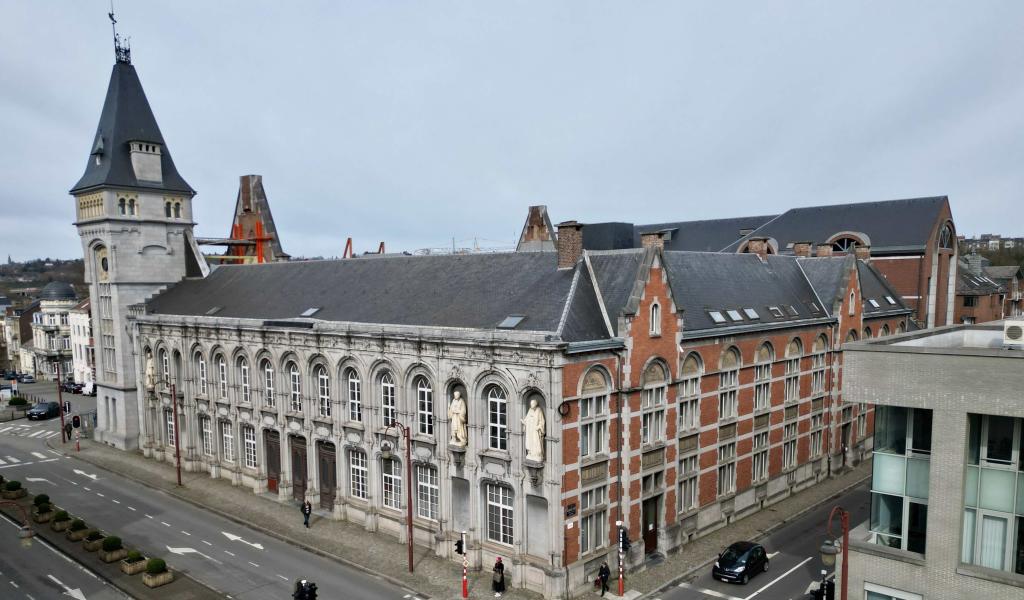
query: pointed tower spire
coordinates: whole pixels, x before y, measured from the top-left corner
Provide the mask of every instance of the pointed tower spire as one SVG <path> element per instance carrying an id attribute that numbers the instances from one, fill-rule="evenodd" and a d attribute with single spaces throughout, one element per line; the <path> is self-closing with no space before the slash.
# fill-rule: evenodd
<path id="1" fill-rule="evenodd" d="M 130 49 L 130 38 L 126 38 L 122 39 L 116 31 L 116 27 L 117 21 L 115 17 L 113 5 L 113 0 L 111 0 L 111 9 L 108 15 L 112 25 L 113 36 L 115 52 L 115 58 L 117 63 L 131 64 Z"/>

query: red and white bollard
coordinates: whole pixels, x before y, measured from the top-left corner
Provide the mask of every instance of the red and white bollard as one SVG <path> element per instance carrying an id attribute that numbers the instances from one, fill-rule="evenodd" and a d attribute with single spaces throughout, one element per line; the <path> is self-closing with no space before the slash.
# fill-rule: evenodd
<path id="1" fill-rule="evenodd" d="M 80 452 L 80 431 L 76 428 L 75 432 L 76 452 Z"/>
<path id="2" fill-rule="evenodd" d="M 468 559 L 464 558 L 463 568 L 462 585 L 462 598 L 468 598 L 468 574 L 467 576 L 468 568 Z"/>

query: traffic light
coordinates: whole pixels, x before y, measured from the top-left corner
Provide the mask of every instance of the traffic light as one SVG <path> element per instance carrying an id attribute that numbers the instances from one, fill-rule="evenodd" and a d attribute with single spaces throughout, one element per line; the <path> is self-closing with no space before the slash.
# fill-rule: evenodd
<path id="1" fill-rule="evenodd" d="M 455 552 L 460 555 L 465 555 L 464 540 L 460 539 L 455 542 Z"/>
<path id="2" fill-rule="evenodd" d="M 317 600 L 317 585 L 312 582 L 308 582 L 305 587 L 305 600 Z"/>
<path id="3" fill-rule="evenodd" d="M 631 543 L 626 528 L 622 527 L 620 530 L 620 552 L 625 553 L 629 551 L 631 547 Z"/>
<path id="4" fill-rule="evenodd" d="M 72 424 L 73 428 L 79 428 L 81 425 L 81 420 L 79 415 L 74 415 L 72 418 Z"/>

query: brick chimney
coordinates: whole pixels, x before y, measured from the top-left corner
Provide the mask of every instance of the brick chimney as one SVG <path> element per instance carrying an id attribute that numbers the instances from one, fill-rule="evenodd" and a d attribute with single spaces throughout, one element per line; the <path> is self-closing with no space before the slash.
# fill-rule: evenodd
<path id="1" fill-rule="evenodd" d="M 658 231 L 642 233 L 640 234 L 642 248 L 656 247 L 660 249 L 664 249 L 664 236 L 662 232 Z"/>
<path id="2" fill-rule="evenodd" d="M 793 248 L 793 252 L 795 256 L 800 257 L 812 257 L 813 242 L 794 242 Z"/>
<path id="3" fill-rule="evenodd" d="M 871 257 L 871 249 L 870 245 L 856 245 L 855 248 L 855 254 L 856 258 L 860 260 L 869 261 Z"/>
<path id="4" fill-rule="evenodd" d="M 583 225 L 574 220 L 560 223 L 557 226 L 557 239 L 556 244 L 558 269 L 573 268 L 581 256 L 582 252 L 582 231 Z"/>
<path id="5" fill-rule="evenodd" d="M 760 237 L 755 237 L 753 238 L 749 238 L 747 244 L 747 252 L 749 253 L 758 255 L 761 260 L 765 262 L 769 249 L 768 238 Z"/>
<path id="6" fill-rule="evenodd" d="M 828 243 L 822 244 L 817 244 L 816 249 L 816 257 L 831 257 L 833 254 L 833 250 L 832 245 Z"/>

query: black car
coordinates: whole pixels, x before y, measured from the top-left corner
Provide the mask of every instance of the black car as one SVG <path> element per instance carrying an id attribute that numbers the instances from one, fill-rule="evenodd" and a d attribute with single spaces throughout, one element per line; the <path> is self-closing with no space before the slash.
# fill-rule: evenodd
<path id="1" fill-rule="evenodd" d="M 745 584 L 756 574 L 767 571 L 769 567 L 769 558 L 764 547 L 756 543 L 744 541 L 733 544 L 720 554 L 714 565 L 712 573 L 714 578 L 724 581 Z"/>
<path id="2" fill-rule="evenodd" d="M 60 407 L 58 402 L 43 402 L 37 404 L 27 411 L 26 417 L 30 420 L 42 420 L 60 416 Z"/>
<path id="3" fill-rule="evenodd" d="M 67 381 L 61 384 L 61 391 L 67 393 L 75 393 L 75 388 L 76 384 L 72 381 Z"/>

